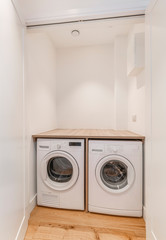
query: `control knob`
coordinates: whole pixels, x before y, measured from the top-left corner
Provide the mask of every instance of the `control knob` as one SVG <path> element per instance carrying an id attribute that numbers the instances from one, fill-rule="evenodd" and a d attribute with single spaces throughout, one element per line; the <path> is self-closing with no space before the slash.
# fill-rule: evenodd
<path id="1" fill-rule="evenodd" d="M 58 150 L 61 149 L 61 145 L 59 144 L 57 144 L 57 148 Z"/>
<path id="2" fill-rule="evenodd" d="M 117 153 L 118 152 L 118 148 L 116 146 L 112 147 L 112 149 L 113 153 Z"/>

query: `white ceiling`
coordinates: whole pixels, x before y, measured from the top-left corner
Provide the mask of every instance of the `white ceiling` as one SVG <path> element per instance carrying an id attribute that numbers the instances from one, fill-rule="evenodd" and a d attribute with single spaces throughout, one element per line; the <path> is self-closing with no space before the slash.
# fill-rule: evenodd
<path id="1" fill-rule="evenodd" d="M 69 21 L 76 20 L 97 18 L 106 17 L 129 15 L 138 14 L 143 14 L 150 0 L 12 0 L 18 10 L 23 16 L 27 25 L 31 25 L 40 24 Z"/>
<path id="2" fill-rule="evenodd" d="M 33 34 L 37 33 L 38 34 L 46 34 L 53 42 L 56 48 L 73 47 L 92 45 L 111 44 L 113 43 L 114 39 L 118 36 L 122 36 L 127 35 L 135 23 L 143 23 L 144 21 L 144 17 L 132 17 L 130 18 L 121 19 L 103 20 L 88 22 L 72 23 L 55 25 L 47 26 L 43 26 L 32 28 L 28 28 L 28 32 Z M 72 30 L 79 30 L 81 34 L 77 37 L 73 37 L 71 34 Z"/>

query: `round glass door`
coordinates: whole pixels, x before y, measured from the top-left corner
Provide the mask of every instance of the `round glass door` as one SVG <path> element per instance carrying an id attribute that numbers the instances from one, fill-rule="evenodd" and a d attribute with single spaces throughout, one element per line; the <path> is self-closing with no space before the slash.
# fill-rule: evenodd
<path id="1" fill-rule="evenodd" d="M 100 160 L 96 167 L 96 178 L 99 185 L 105 190 L 109 192 L 116 193 L 118 193 L 126 191 L 133 184 L 135 177 L 135 172 L 132 164 L 125 158 L 121 156 L 117 155 L 110 155 Z"/>
<path id="2" fill-rule="evenodd" d="M 62 183 L 69 182 L 71 180 L 73 173 L 73 168 L 71 163 L 67 158 L 59 156 L 55 157 L 53 157 L 48 161 L 47 170 L 48 175 L 51 180 L 57 182 Z"/>
<path id="3" fill-rule="evenodd" d="M 41 163 L 41 168 L 40 166 L 41 172 L 41 177 L 44 183 L 49 187 L 55 190 L 59 190 L 60 191 L 66 190 L 72 187 L 76 182 L 78 178 L 79 174 L 79 168 L 77 163 L 73 156 L 65 152 L 61 151 L 53 151 L 45 156 Z"/>
<path id="4" fill-rule="evenodd" d="M 116 160 L 113 160 L 106 162 L 101 169 L 100 174 L 101 178 L 103 182 L 108 188 L 115 189 L 121 189 L 126 186 L 128 182 L 127 179 L 128 171 L 128 167 L 123 162 Z"/>

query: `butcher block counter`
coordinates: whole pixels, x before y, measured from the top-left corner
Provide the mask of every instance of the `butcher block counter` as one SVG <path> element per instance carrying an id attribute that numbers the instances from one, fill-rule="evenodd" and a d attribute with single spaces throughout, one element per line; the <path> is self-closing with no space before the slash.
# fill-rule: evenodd
<path id="1" fill-rule="evenodd" d="M 34 140 L 35 139 L 40 138 L 76 138 L 95 139 L 117 139 L 136 140 L 140 140 L 144 141 L 144 136 L 128 131 L 124 130 L 103 129 L 102 129 L 56 129 L 49 131 L 33 135 Z"/>

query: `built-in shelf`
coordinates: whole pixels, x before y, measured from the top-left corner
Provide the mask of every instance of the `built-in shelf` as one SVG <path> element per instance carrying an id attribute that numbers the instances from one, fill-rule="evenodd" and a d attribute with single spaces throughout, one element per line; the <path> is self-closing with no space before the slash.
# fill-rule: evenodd
<path id="1" fill-rule="evenodd" d="M 34 139 L 41 138 L 84 138 L 89 139 L 93 138 L 98 139 L 121 139 L 140 140 L 144 140 L 145 137 L 141 135 L 129 131 L 123 130 L 104 129 L 55 129 L 50 131 L 37 134 L 34 134 L 33 137 Z"/>

